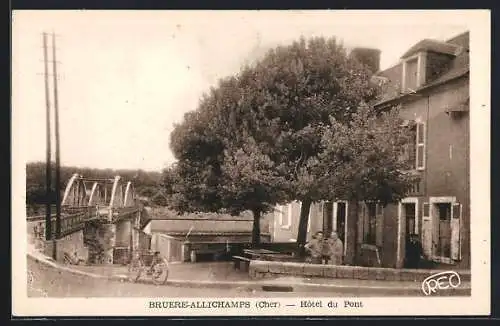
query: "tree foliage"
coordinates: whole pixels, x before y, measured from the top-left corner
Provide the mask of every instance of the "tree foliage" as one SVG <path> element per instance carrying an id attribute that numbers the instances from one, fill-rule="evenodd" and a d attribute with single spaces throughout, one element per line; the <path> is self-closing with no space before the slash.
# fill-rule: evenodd
<path id="1" fill-rule="evenodd" d="M 319 156 L 320 162 L 316 167 L 317 176 L 323 175 L 324 199 L 329 200 L 341 199 L 355 201 L 378 201 L 384 205 L 395 202 L 403 198 L 408 191 L 410 186 L 417 180 L 415 175 L 411 174 L 409 161 L 401 159 L 401 148 L 409 142 L 412 135 L 407 128 L 402 127 L 402 121 L 399 117 L 399 108 L 394 108 L 385 112 L 379 112 L 367 107 L 357 112 L 348 123 L 341 123 L 332 118 L 331 128 L 324 128 L 322 142 L 323 149 Z"/>
<path id="2" fill-rule="evenodd" d="M 171 135 L 171 148 L 179 163 L 164 171 L 164 186 L 170 198 L 170 206 L 181 211 L 228 211 L 235 214 L 244 210 L 252 210 L 256 221 L 262 212 L 269 211 L 276 204 L 299 199 L 302 203 L 298 242 L 304 244 L 310 203 L 331 197 L 331 188 L 324 184 L 333 180 L 337 185 L 347 189 L 350 184 L 341 184 L 342 177 L 325 177 L 334 162 L 324 162 L 331 156 L 339 157 L 336 163 L 342 165 L 342 156 L 337 155 L 340 147 L 357 145 L 342 138 L 338 144 L 335 139 L 344 132 L 356 135 L 356 128 L 370 128 L 374 126 L 374 111 L 365 111 L 358 116 L 358 108 L 364 103 L 369 103 L 377 98 L 379 89 L 370 82 L 371 73 L 368 67 L 349 55 L 348 51 L 334 39 L 312 38 L 307 41 L 302 39 L 287 46 L 280 46 L 271 50 L 256 65 L 243 67 L 239 74 L 220 80 L 219 84 L 202 97 L 197 109 L 186 114 L 182 123 L 177 125 Z M 354 187 L 365 190 L 352 192 L 362 197 L 379 196 L 383 191 L 362 182 Z M 366 178 L 378 177 L 372 183 L 384 182 L 385 175 L 379 168 L 377 173 L 371 172 L 365 174 Z M 343 169 L 357 168 L 367 162 L 367 160 L 354 163 L 346 163 Z M 398 174 L 390 175 L 394 180 L 384 191 L 395 190 Z M 370 119 L 370 125 L 362 125 L 361 117 Z M 380 160 L 373 161 L 373 165 L 388 163 Z M 349 193 L 346 189 L 343 193 L 336 190 L 335 194 L 342 195 Z M 372 157 L 363 151 L 360 158 Z M 254 230 L 254 241 L 257 241 L 258 230 Z M 342 167 L 334 166 L 340 174 Z M 359 151 L 367 149 L 364 145 Z"/>
<path id="3" fill-rule="evenodd" d="M 63 192 L 67 183 L 75 172 L 87 177 L 102 178 L 114 178 L 117 174 L 126 180 L 133 181 L 137 194 L 144 196 L 148 196 L 157 192 L 159 188 L 158 184 L 161 179 L 161 172 L 138 170 L 123 170 L 99 169 L 84 167 L 85 168 L 66 166 L 62 166 L 60 170 L 60 188 Z M 31 162 L 26 165 L 26 201 L 28 205 L 39 205 L 46 203 L 46 191 L 45 187 L 46 177 L 46 166 L 44 162 Z M 55 189 L 55 166 L 52 164 L 52 188 Z M 48 202 L 55 203 L 55 197 L 52 192 Z"/>

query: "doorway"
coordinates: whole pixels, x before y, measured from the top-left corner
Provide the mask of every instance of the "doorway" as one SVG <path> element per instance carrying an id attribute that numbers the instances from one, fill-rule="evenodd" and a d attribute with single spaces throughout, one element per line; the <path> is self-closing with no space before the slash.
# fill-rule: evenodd
<path id="1" fill-rule="evenodd" d="M 416 234 L 420 240 L 419 231 L 419 197 L 407 197 L 402 199 L 398 206 L 398 220 L 396 264 L 396 268 L 403 268 L 408 259 L 408 255 L 409 255 L 407 243 L 409 242 L 411 234 Z"/>
<path id="2" fill-rule="evenodd" d="M 417 233 L 416 222 L 416 215 L 417 203 L 402 203 L 402 217 L 405 222 L 403 237 L 404 249 L 404 263 L 405 267 L 410 268 L 415 268 L 415 262 L 417 259 L 416 254 L 415 247 L 410 243 L 411 237 Z"/>
<path id="3" fill-rule="evenodd" d="M 435 207 L 437 214 L 436 220 L 438 220 L 438 223 L 436 223 L 438 227 L 436 240 L 437 240 L 436 252 L 435 254 L 440 257 L 447 258 L 451 258 L 451 203 L 435 203 Z"/>

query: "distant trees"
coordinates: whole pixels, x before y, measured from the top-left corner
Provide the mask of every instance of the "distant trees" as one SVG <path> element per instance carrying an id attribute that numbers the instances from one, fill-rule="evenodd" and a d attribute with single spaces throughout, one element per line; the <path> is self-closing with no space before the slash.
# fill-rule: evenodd
<path id="1" fill-rule="evenodd" d="M 161 178 L 161 172 L 151 172 L 140 170 L 119 170 L 105 169 L 83 168 L 64 166 L 60 169 L 61 181 L 60 188 L 63 192 L 67 183 L 75 172 L 87 177 L 104 178 L 114 178 L 117 174 L 129 181 L 133 181 L 136 188 L 137 194 L 145 196 L 154 195 L 159 189 L 158 184 Z M 45 162 L 33 162 L 26 165 L 26 203 L 29 205 L 35 205 L 44 204 L 47 200 L 45 190 Z M 51 203 L 55 203 L 55 197 L 53 193 L 49 199 Z M 52 165 L 53 171 L 52 176 L 55 176 L 55 169 Z M 52 185 L 53 187 L 56 181 L 53 178 Z"/>

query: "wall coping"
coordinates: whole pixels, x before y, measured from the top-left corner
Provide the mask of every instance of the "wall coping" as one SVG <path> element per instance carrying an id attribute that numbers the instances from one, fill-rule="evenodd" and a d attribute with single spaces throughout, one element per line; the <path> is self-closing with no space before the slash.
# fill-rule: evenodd
<path id="1" fill-rule="evenodd" d="M 403 269 L 376 267 L 353 266 L 343 265 L 324 265 L 305 263 L 287 262 L 256 260 L 251 260 L 249 268 L 249 273 L 252 278 L 261 278 L 277 276 L 299 276 L 310 277 L 333 278 L 339 279 L 340 278 L 372 280 L 389 280 L 393 281 L 398 280 L 404 281 L 417 280 L 422 280 L 433 274 L 446 271 L 439 269 Z M 458 273 L 465 281 L 470 280 L 471 270 L 456 270 L 449 268 Z"/>

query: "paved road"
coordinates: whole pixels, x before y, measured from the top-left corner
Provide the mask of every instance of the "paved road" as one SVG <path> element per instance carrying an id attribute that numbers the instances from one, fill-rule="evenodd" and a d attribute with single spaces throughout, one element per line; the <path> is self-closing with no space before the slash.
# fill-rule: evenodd
<path id="1" fill-rule="evenodd" d="M 252 292 L 242 289 L 219 289 L 193 288 L 177 286 L 156 286 L 148 284 L 137 284 L 126 282 L 122 282 L 77 275 L 62 271 L 46 265 L 38 263 L 30 259 L 28 261 L 28 267 L 32 280 L 31 284 L 28 288 L 28 296 L 39 297 L 45 296 L 48 297 L 287 297 L 310 296 L 317 296 L 317 293 L 305 292 L 298 293 L 284 292 Z M 346 293 L 329 293 L 329 296 L 346 296 Z"/>
<path id="2" fill-rule="evenodd" d="M 213 288 L 191 287 L 176 285 L 169 285 L 157 286 L 150 284 L 139 284 L 124 282 L 73 274 L 38 262 L 32 259 L 28 259 L 28 265 L 29 277 L 32 281 L 28 288 L 28 297 L 39 297 L 43 296 L 50 297 L 358 297 L 383 296 L 387 295 L 394 296 L 393 292 L 380 289 L 376 291 L 365 289 L 343 289 L 338 292 L 329 291 L 320 293 L 305 289 L 300 292 L 284 292 L 252 291 L 244 288 Z M 396 296 L 416 295 L 408 293 L 400 293 Z"/>

